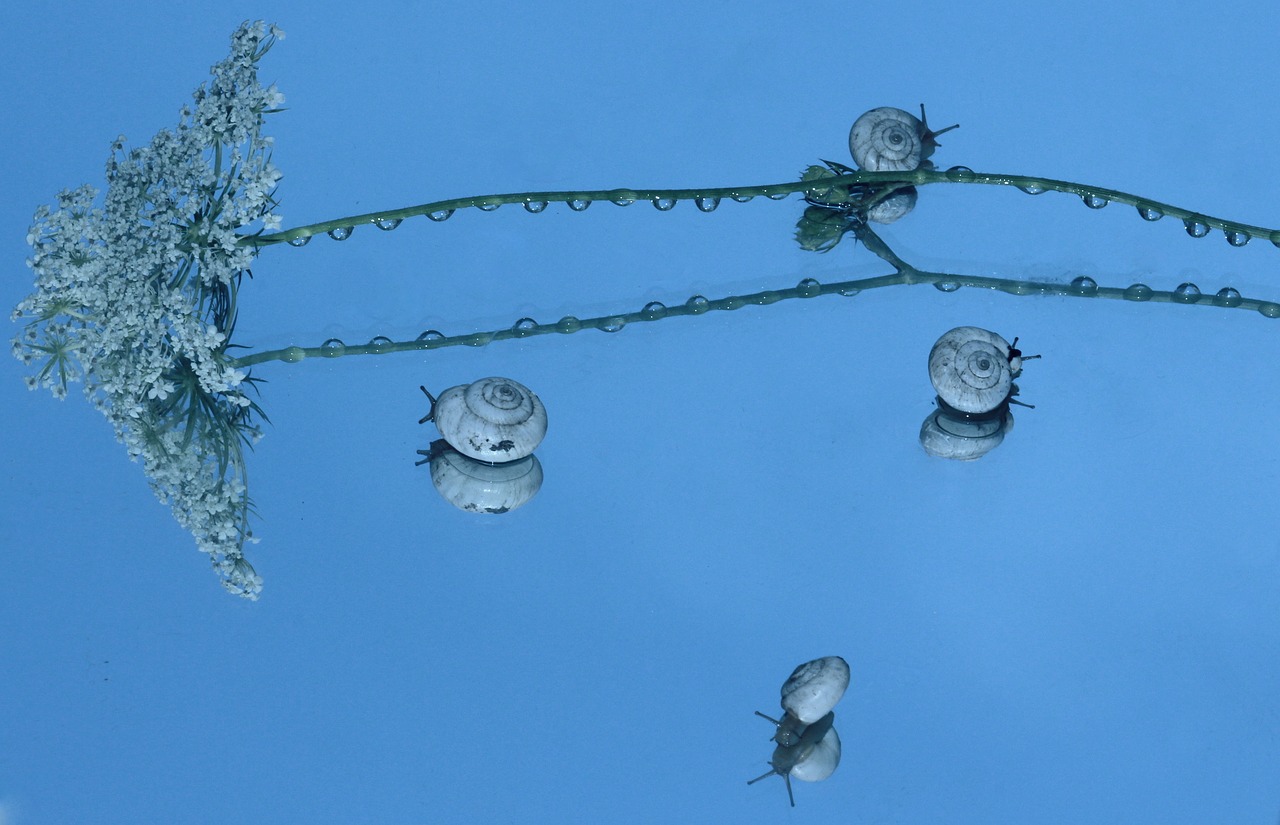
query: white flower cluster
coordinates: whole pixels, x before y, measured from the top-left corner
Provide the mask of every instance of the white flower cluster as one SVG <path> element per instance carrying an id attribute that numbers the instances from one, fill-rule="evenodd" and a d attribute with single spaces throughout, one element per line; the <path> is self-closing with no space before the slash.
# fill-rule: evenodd
<path id="1" fill-rule="evenodd" d="M 231 54 L 212 68 L 212 80 L 195 91 L 193 107 L 184 107 L 176 131 L 163 130 L 146 146 L 125 151 L 123 137 L 114 142 L 107 165 L 108 188 L 101 206 L 96 206 L 97 191 L 89 186 L 59 193 L 57 209 L 39 208 L 27 239 L 34 251 L 28 263 L 36 274 L 36 291 L 17 306 L 12 318 L 27 325 L 13 343 L 13 355 L 39 369 L 26 379 L 29 387 L 46 386 L 59 398 L 67 396 L 67 383 L 83 378 L 85 394 L 108 419 L 134 459 L 140 459 L 157 497 L 170 505 L 179 523 L 192 532 L 230 592 L 256 599 L 262 582 L 243 556 L 252 506 L 246 488 L 242 445 L 261 437 L 255 418 L 263 413 L 244 393 L 253 383 L 226 352 L 234 326 L 237 289 L 256 252 L 242 241 L 249 229 L 258 232 L 280 226 L 272 194 L 281 175 L 270 161 L 271 139 L 261 134 L 264 114 L 277 110 L 284 99 L 274 86 L 263 88 L 257 78 L 257 63 L 282 33 L 260 22 L 246 22 L 233 34 Z"/>

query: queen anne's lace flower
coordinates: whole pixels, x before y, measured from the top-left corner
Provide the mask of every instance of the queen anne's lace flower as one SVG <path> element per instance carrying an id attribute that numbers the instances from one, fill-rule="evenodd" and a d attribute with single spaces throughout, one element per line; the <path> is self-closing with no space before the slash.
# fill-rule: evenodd
<path id="1" fill-rule="evenodd" d="M 193 107 L 183 107 L 177 129 L 160 131 L 148 146 L 125 150 L 123 136 L 113 143 L 106 171 L 109 186 L 99 206 L 97 191 L 88 185 L 58 193 L 56 208 L 39 207 L 26 240 L 34 250 L 27 263 L 36 274 L 36 291 L 16 306 L 12 319 L 27 324 L 12 346 L 13 355 L 36 370 L 26 384 L 49 388 L 56 397 L 65 397 L 68 383 L 84 378 L 84 393 L 109 421 L 132 459 L 141 460 L 156 496 L 170 505 L 177 520 L 193 534 L 229 591 L 253 599 L 260 593 L 261 580 L 243 555 L 244 543 L 252 540 L 248 520 L 252 507 L 245 484 L 243 445 L 259 439 L 262 411 L 245 393 L 255 382 L 226 354 L 234 327 L 237 289 L 254 256 L 253 246 L 240 243 L 247 233 L 280 227 L 272 192 L 281 175 L 270 159 L 271 139 L 261 134 L 264 114 L 277 110 L 284 98 L 274 86 L 263 89 L 257 78 L 257 63 L 282 33 L 260 21 L 243 23 L 232 36 L 231 54 L 212 68 L 212 80 L 195 91 Z"/>

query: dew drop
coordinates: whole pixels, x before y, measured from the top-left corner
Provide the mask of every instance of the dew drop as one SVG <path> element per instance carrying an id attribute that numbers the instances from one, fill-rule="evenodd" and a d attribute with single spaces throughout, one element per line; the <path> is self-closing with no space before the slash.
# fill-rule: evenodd
<path id="1" fill-rule="evenodd" d="M 626 323 L 625 319 L 619 316 L 614 316 L 603 321 L 598 328 L 604 332 L 611 333 L 615 333 L 621 330 L 625 327 Z"/>
<path id="2" fill-rule="evenodd" d="M 1083 202 L 1088 208 L 1095 209 L 1101 209 L 1108 205 L 1109 201 L 1104 197 L 1091 193 L 1087 193 L 1081 196 Z"/>
<path id="3" fill-rule="evenodd" d="M 1224 233 L 1227 241 L 1231 246 L 1238 247 L 1243 247 L 1251 240 L 1251 236 L 1246 232 L 1239 230 L 1231 230 Z"/>
<path id="4" fill-rule="evenodd" d="M 444 210 L 438 210 L 427 213 L 427 217 L 431 220 L 437 222 L 441 222 L 446 220 L 454 214 L 454 209 L 446 209 Z"/>
<path id="5" fill-rule="evenodd" d="M 288 363 L 296 363 L 300 362 L 306 358 L 306 352 L 300 347 L 296 346 L 292 346 L 285 349 L 282 355 L 282 360 Z"/>
<path id="6" fill-rule="evenodd" d="M 343 341 L 337 338 L 330 338 L 323 342 L 321 346 L 322 351 L 325 357 L 339 357 L 345 354 L 346 347 Z"/>
<path id="7" fill-rule="evenodd" d="M 784 200 L 793 193 L 787 192 L 778 193 L 768 194 L 767 196 L 769 199 L 777 201 Z"/>
<path id="8" fill-rule="evenodd" d="M 699 197 L 695 199 L 695 204 L 698 209 L 703 212 L 713 212 L 719 205 L 721 200 L 720 197 Z"/>
<path id="9" fill-rule="evenodd" d="M 548 205 L 548 201 L 525 201 L 523 205 L 525 210 L 531 213 L 539 213 L 545 210 Z"/>
<path id="10" fill-rule="evenodd" d="M 653 320 L 665 317 L 667 310 L 666 306 L 660 302 L 654 301 L 646 304 L 642 310 L 642 314 L 648 319 Z"/>
<path id="11" fill-rule="evenodd" d="M 858 295 L 861 291 L 860 287 L 851 286 L 850 286 L 839 289 L 839 295 L 846 297 L 853 297 Z"/>
<path id="12" fill-rule="evenodd" d="M 402 219 L 396 218 L 392 219 L 386 218 L 378 218 L 374 220 L 374 225 L 381 230 L 386 231 L 390 231 L 395 229 L 402 223 Z"/>
<path id="13" fill-rule="evenodd" d="M 721 309 L 732 311 L 742 308 L 748 303 L 746 299 L 740 296 L 728 296 L 721 301 Z"/>
<path id="14" fill-rule="evenodd" d="M 667 211 L 672 209 L 676 203 L 676 199 L 672 198 L 654 197 L 652 201 L 653 206 L 660 211 Z"/>
<path id="15" fill-rule="evenodd" d="M 1164 215 L 1164 213 L 1153 207 L 1139 204 L 1136 208 L 1141 218 L 1146 221 L 1152 222 L 1160 220 Z"/>
<path id="16" fill-rule="evenodd" d="M 1224 287 L 1216 293 L 1213 300 L 1216 305 L 1224 307 L 1237 307 L 1241 305 L 1243 299 L 1240 292 L 1234 288 L 1230 287 Z"/>
<path id="17" fill-rule="evenodd" d="M 1263 316 L 1270 318 L 1275 318 L 1280 317 L 1280 305 L 1269 302 L 1265 302 L 1259 305 L 1258 310 Z"/>
<path id="18" fill-rule="evenodd" d="M 492 333 L 475 333 L 464 338 L 463 342 L 466 346 L 475 347 L 482 347 L 487 345 L 493 341 L 494 337 Z"/>
<path id="19" fill-rule="evenodd" d="M 1098 288 L 1097 282 L 1089 276 L 1078 276 L 1072 280 L 1070 285 L 1073 291 L 1081 295 L 1096 295 Z"/>
<path id="20" fill-rule="evenodd" d="M 368 346 L 372 347 L 375 353 L 381 353 L 385 347 L 393 343 L 391 339 L 385 336 L 376 336 L 368 341 Z"/>
<path id="21" fill-rule="evenodd" d="M 696 314 L 708 311 L 710 307 L 710 302 L 706 297 L 699 295 L 695 295 L 688 299 L 686 306 L 691 312 Z"/>
<path id="22" fill-rule="evenodd" d="M 934 287 L 940 291 L 948 293 L 957 291 L 961 288 L 961 284 L 958 281 L 945 280 L 934 283 Z"/>
<path id="23" fill-rule="evenodd" d="M 616 205 L 625 207 L 633 204 L 636 200 L 635 193 L 630 192 L 616 194 L 609 199 Z"/>
<path id="24" fill-rule="evenodd" d="M 1174 299 L 1184 303 L 1194 303 L 1200 300 L 1202 293 L 1194 283 L 1184 282 L 1174 289 Z"/>
<path id="25" fill-rule="evenodd" d="M 291 246 L 296 247 L 303 247 L 311 240 L 311 236 L 305 236 L 292 239 L 286 242 Z"/>
<path id="26" fill-rule="evenodd" d="M 443 333 L 437 330 L 432 329 L 424 332 L 419 335 L 416 340 L 430 342 L 443 340 L 445 336 Z"/>
<path id="27" fill-rule="evenodd" d="M 759 305 L 768 305 L 781 300 L 781 294 L 771 290 L 757 294 L 754 299 L 754 302 Z"/>
<path id="28" fill-rule="evenodd" d="M 567 204 L 571 210 L 579 212 L 586 210 L 591 205 L 592 201 L 588 199 L 575 198 L 567 201 Z"/>
<path id="29" fill-rule="evenodd" d="M 558 332 L 566 334 L 577 332 L 581 329 L 581 322 L 575 316 L 565 316 L 557 322 L 556 327 Z"/>
<path id="30" fill-rule="evenodd" d="M 1131 301 L 1144 302 L 1149 300 L 1153 297 L 1154 292 L 1149 286 L 1139 283 L 1135 283 L 1124 290 L 1124 298 Z"/>
<path id="31" fill-rule="evenodd" d="M 1195 238 L 1204 238 L 1209 232 L 1209 226 L 1203 221 L 1192 218 L 1184 219 L 1184 224 L 1187 234 Z"/>
<path id="32" fill-rule="evenodd" d="M 478 209 L 485 212 L 491 212 L 497 210 L 502 204 L 498 202 L 483 202 L 477 205 Z"/>
<path id="33" fill-rule="evenodd" d="M 1042 194 L 1048 191 L 1047 187 L 1039 184 L 1029 184 L 1025 185 L 1020 185 L 1016 187 L 1026 193 L 1032 195 L 1037 195 Z"/>
<path id="34" fill-rule="evenodd" d="M 350 226 L 343 226 L 332 229 L 327 232 L 328 236 L 335 240 L 340 241 L 348 239 L 353 233 L 354 227 Z"/>
<path id="35" fill-rule="evenodd" d="M 531 318 L 525 317 L 518 320 L 512 325 L 512 329 L 515 334 L 522 337 L 531 333 L 536 328 L 537 324 L 535 320 Z"/>
<path id="36" fill-rule="evenodd" d="M 964 166 L 954 166 L 947 169 L 945 173 L 948 180 L 954 182 L 964 182 L 973 181 L 977 176 L 971 168 Z"/>
<path id="37" fill-rule="evenodd" d="M 798 283 L 797 288 L 801 297 L 809 298 L 817 296 L 821 294 L 821 286 L 820 282 L 812 278 L 805 278 Z"/>
<path id="38" fill-rule="evenodd" d="M 740 203 L 747 203 L 754 199 L 754 195 L 744 195 L 736 193 L 729 195 L 733 201 Z M 1277 245 L 1280 246 L 1280 240 L 1277 240 Z M 1280 233 L 1276 234 L 1280 235 Z"/>

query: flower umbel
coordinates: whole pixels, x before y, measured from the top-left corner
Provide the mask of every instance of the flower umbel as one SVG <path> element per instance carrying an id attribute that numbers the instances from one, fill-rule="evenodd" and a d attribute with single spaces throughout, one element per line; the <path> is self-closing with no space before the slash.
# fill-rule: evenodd
<path id="1" fill-rule="evenodd" d="M 17 305 L 12 318 L 26 325 L 11 347 L 15 357 L 34 368 L 27 385 L 48 387 L 57 398 L 65 397 L 69 383 L 83 378 L 85 395 L 105 415 L 133 459 L 141 459 L 154 492 L 194 536 L 231 593 L 256 599 L 262 582 L 242 553 L 251 536 L 243 445 L 256 443 L 265 414 L 246 394 L 257 382 L 235 366 L 227 352 L 235 325 L 237 292 L 255 253 L 239 239 L 279 225 L 273 194 L 281 175 L 271 161 L 271 138 L 262 135 L 264 115 L 277 110 L 283 98 L 275 87 L 263 88 L 257 77 L 258 62 L 282 33 L 260 21 L 243 23 L 232 36 L 231 54 L 212 68 L 212 79 L 194 92 L 194 106 L 183 108 L 177 130 L 161 130 L 146 147 L 125 150 L 123 137 L 113 143 L 106 169 L 108 188 L 99 207 L 96 190 L 88 185 L 58 194 L 57 208 L 39 207 L 27 238 L 34 252 L 27 262 L 36 274 L 36 291 Z"/>

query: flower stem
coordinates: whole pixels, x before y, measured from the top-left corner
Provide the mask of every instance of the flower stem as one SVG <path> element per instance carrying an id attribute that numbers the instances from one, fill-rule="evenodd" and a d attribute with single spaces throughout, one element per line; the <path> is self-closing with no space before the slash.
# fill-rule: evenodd
<path id="1" fill-rule="evenodd" d="M 703 315 L 715 310 L 732 311 L 750 305 L 765 306 L 792 299 L 834 295 L 853 296 L 862 291 L 900 285 L 931 284 L 946 293 L 964 287 L 993 289 L 1014 295 L 1054 295 L 1253 310 L 1269 318 L 1280 318 L 1280 303 L 1246 298 L 1225 290 L 1217 295 L 1155 290 L 1139 283 L 1126 288 L 1030 281 L 925 271 L 906 266 L 894 274 L 824 284 L 808 279 L 794 287 L 712 299 L 696 295 L 681 305 L 668 307 L 653 302 L 639 311 L 581 319 L 570 315 L 550 324 L 539 324 L 523 319 L 509 328 L 449 336 L 427 331 L 414 340 L 396 341 L 380 336 L 365 344 L 349 345 L 336 338 L 316 347 L 293 346 L 250 354 L 231 362 L 237 369 L 272 361 L 296 363 L 309 358 L 333 358 L 354 355 L 378 355 L 396 352 L 426 351 L 454 346 L 485 346 L 489 343 L 552 334 L 569 334 L 587 329 L 615 332 L 632 323 L 660 321 L 668 318 Z"/>
<path id="2" fill-rule="evenodd" d="M 282 231 L 242 237 L 240 244 L 259 247 L 288 242 L 302 242 L 314 235 L 337 231 L 345 238 L 355 226 L 379 223 L 395 223 L 411 217 L 448 214 L 463 208 L 490 208 L 517 203 L 534 212 L 549 203 L 571 203 L 578 212 L 594 201 L 611 201 L 623 205 L 647 200 L 665 211 L 678 201 L 700 201 L 715 209 L 714 202 L 727 198 L 746 201 L 759 195 L 779 200 L 799 192 L 819 196 L 837 186 L 902 184 L 917 186 L 938 183 L 950 183 L 1013 186 L 1033 194 L 1051 190 L 1076 195 L 1094 204 L 1121 203 L 1135 207 L 1151 221 L 1167 216 L 1228 233 L 1243 233 L 1249 238 L 1265 238 L 1280 247 L 1280 230 L 1223 219 L 1117 190 L 1048 178 L 1002 174 L 977 173 L 961 166 L 945 170 L 918 170 L 907 172 L 854 172 L 811 181 L 796 181 L 750 186 L 686 189 L 633 189 L 542 191 L 484 195 L 435 201 L 409 207 L 360 214 Z"/>

